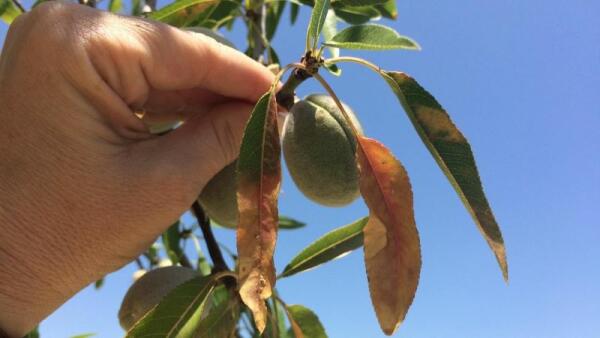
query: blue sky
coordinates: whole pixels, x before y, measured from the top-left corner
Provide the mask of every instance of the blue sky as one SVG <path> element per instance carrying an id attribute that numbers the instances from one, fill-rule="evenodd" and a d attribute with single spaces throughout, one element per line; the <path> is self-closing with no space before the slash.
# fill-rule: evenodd
<path id="1" fill-rule="evenodd" d="M 600 223 L 597 214 L 600 210 L 600 49 L 600 3 L 591 0 L 555 1 L 425 1 L 403 0 L 399 2 L 399 21 L 385 23 L 420 42 L 422 52 L 407 51 L 355 53 L 392 70 L 401 70 L 413 75 L 441 102 L 472 144 L 489 200 L 504 233 L 510 268 L 510 283 L 506 285 L 492 255 L 463 206 L 410 125 L 409 121 L 384 83 L 373 74 L 354 65 L 344 66 L 342 79 L 327 78 L 344 101 L 354 108 L 367 134 L 384 142 L 406 166 L 411 178 L 424 264 L 416 297 L 406 320 L 393 337 L 579 338 L 598 337 L 600 329 Z M 310 307 L 319 315 L 331 338 L 382 337 L 369 298 L 361 250 L 326 266 L 279 281 L 278 288 L 283 299 Z M 94 332 L 100 337 L 117 337 L 123 335 L 116 318 L 119 303 L 129 284 L 134 267 L 130 265 L 108 276 L 102 291 L 86 288 L 41 324 L 42 337 L 66 337 L 77 333 Z M 279 270 L 301 249 L 323 233 L 367 214 L 361 200 L 341 209 L 323 208 L 303 198 L 285 173 L 280 212 L 309 223 L 303 231 L 281 232 L 275 259 Z M 297 27 L 280 29 L 274 41 L 282 61 L 297 61 L 302 51 L 308 10 L 303 8 Z M 234 247 L 234 231 L 217 230 L 218 238 Z M 226 33 L 238 46 L 243 46 L 243 31 L 239 24 L 231 35 Z M 323 91 L 314 83 L 300 88 L 300 95 Z M 6 26 L 2 26 L 0 36 L 5 36 Z"/>

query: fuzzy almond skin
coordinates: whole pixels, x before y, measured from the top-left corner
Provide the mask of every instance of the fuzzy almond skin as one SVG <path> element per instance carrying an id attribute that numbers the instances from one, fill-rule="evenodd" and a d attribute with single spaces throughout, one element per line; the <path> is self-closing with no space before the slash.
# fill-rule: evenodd
<path id="1" fill-rule="evenodd" d="M 178 266 L 170 266 L 168 267 L 163 267 L 152 270 L 146 273 L 133 283 L 133 284 L 128 290 L 124 298 L 118 313 L 119 321 L 123 329 L 128 330 L 138 321 L 151 309 L 156 305 L 171 291 L 181 284 L 199 275 L 195 270 L 189 268 Z"/>
<path id="2" fill-rule="evenodd" d="M 310 199 L 325 206 L 338 207 L 349 204 L 359 196 L 358 173 L 355 160 L 356 140 L 349 125 L 331 97 L 321 94 L 312 94 L 295 104 L 292 108 L 284 126 L 283 143 L 283 151 L 288 169 L 295 183 L 301 192 Z M 362 129 L 352 110 L 344 104 L 345 109 L 357 130 L 362 135 Z"/>
<path id="3" fill-rule="evenodd" d="M 236 173 L 237 161 L 235 161 L 225 167 L 211 179 L 202 191 L 198 199 L 199 202 L 210 219 L 220 225 L 231 228 L 237 227 L 238 216 L 238 212 L 236 190 Z"/>

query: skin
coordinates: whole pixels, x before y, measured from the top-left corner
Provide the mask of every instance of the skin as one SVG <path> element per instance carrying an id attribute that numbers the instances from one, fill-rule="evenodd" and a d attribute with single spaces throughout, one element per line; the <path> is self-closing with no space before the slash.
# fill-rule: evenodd
<path id="1" fill-rule="evenodd" d="M 269 88 L 274 76 L 265 68 L 238 52 L 200 34 L 187 32 L 146 20 L 123 17 L 72 4 L 47 1 L 11 24 L 0 59 L 0 292 L 0 328 L 15 337 L 26 333 L 82 288 L 106 274 L 118 269 L 139 255 L 175 220 L 188 209 L 209 179 L 237 157 L 244 126 L 254 102 Z M 147 119 L 159 121 L 184 120 L 184 126 L 164 136 L 152 135 L 132 111 L 144 108 Z"/>

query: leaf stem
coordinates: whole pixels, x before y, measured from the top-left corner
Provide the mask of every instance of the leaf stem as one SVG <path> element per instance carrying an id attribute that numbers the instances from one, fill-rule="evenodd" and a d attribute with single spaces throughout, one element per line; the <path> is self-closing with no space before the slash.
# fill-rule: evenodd
<path id="1" fill-rule="evenodd" d="M 354 57 L 348 56 L 344 56 L 342 57 L 338 57 L 326 59 L 324 62 L 327 64 L 332 64 L 346 62 L 351 63 L 355 63 L 363 65 L 378 73 L 382 73 L 383 71 L 380 67 L 368 61 L 361 58 Z"/>
<path id="2" fill-rule="evenodd" d="M 341 102 L 333 90 L 325 80 L 317 73 L 313 74 L 313 75 L 317 81 L 321 83 L 321 84 L 332 98 L 342 113 L 345 119 L 351 127 L 353 132 L 354 136 L 358 138 L 360 134 L 356 128 L 356 127 L 345 110 Z"/>
<path id="3" fill-rule="evenodd" d="M 198 220 L 201 229 L 206 242 L 209 254 L 213 262 L 213 266 L 212 273 L 218 273 L 224 271 L 228 271 L 229 269 L 223 257 L 218 244 L 215 238 L 210 225 L 210 220 L 206 215 L 203 209 L 200 205 L 198 201 L 195 201 L 192 206 L 192 211 Z"/>

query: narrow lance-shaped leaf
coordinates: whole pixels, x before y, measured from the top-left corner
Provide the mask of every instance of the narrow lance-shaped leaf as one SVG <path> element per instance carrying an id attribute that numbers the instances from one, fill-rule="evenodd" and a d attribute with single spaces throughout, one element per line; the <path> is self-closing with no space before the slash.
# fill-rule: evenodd
<path id="1" fill-rule="evenodd" d="M 301 228 L 307 225 L 306 224 L 306 223 L 301 222 L 292 218 L 284 216 L 279 216 L 279 229 L 290 229 L 288 230 Z"/>
<path id="2" fill-rule="evenodd" d="M 208 313 L 198 324 L 196 336 L 203 337 L 232 337 L 232 335 L 235 330 L 240 314 L 240 305 L 237 296 L 230 296 L 227 291 L 227 296 L 214 306 L 210 308 Z"/>
<path id="3" fill-rule="evenodd" d="M 373 7 L 348 7 L 336 8 L 336 6 L 333 6 L 337 17 L 352 25 L 358 25 L 363 24 L 373 19 L 380 17 L 380 13 Z"/>
<path id="4" fill-rule="evenodd" d="M 184 22 L 186 18 L 197 14 L 205 10 L 214 4 L 218 3 L 218 0 L 179 0 L 181 1 L 176 1 L 164 7 L 157 11 L 153 12 L 149 15 L 149 18 L 163 22 L 175 24 L 178 22 Z"/>
<path id="5" fill-rule="evenodd" d="M 291 332 L 295 338 L 327 338 L 326 332 L 317 315 L 309 309 L 301 305 L 290 305 L 285 307 L 292 325 Z"/>
<path id="6" fill-rule="evenodd" d="M 15 5 L 11 0 L 0 0 L 0 18 L 3 21 L 8 24 L 13 23 L 11 22 L 22 13 L 20 9 L 17 7 Z"/>
<path id="7" fill-rule="evenodd" d="M 327 41 L 324 44 L 328 46 L 346 49 L 375 50 L 383 50 L 404 49 L 419 50 L 420 48 L 416 42 L 409 38 L 401 35 L 391 28 L 382 25 L 370 24 L 364 24 L 366 25 L 351 26 L 343 30 Z"/>
<path id="8" fill-rule="evenodd" d="M 294 2 L 290 2 L 290 21 L 292 25 L 294 25 L 297 19 L 299 13 L 300 7 L 301 6 Z"/>
<path id="9" fill-rule="evenodd" d="M 285 268 L 280 277 L 287 277 L 306 270 L 313 268 L 343 255 L 362 246 L 363 244 L 363 229 L 369 219 L 365 217 L 352 223 L 336 229 L 326 234 L 308 246 L 295 256 Z"/>
<path id="10" fill-rule="evenodd" d="M 448 114 L 435 99 L 412 78 L 406 74 L 399 72 L 383 72 L 384 77 L 397 96 L 422 140 L 432 154 L 438 164 L 458 194 L 494 253 L 502 271 L 504 278 L 508 281 L 508 269 L 503 238 L 500 230 L 484 192 L 470 144 L 451 120 Z"/>
<path id="11" fill-rule="evenodd" d="M 162 241 L 166 252 L 173 265 L 178 264 L 183 254 L 179 244 L 180 242 L 179 221 L 177 221 L 166 230 L 161 236 Z"/>
<path id="12" fill-rule="evenodd" d="M 315 0 L 315 3 L 312 12 L 307 32 L 306 47 L 307 50 L 311 49 L 316 49 L 320 34 L 323 28 L 324 23 L 327 15 L 330 3 L 330 0 Z"/>
<path id="13" fill-rule="evenodd" d="M 396 3 L 396 0 L 387 0 L 384 4 L 380 4 L 375 6 L 375 7 L 381 14 L 384 18 L 393 19 L 393 20 L 397 19 L 398 15 Z"/>
<path id="14" fill-rule="evenodd" d="M 337 18 L 333 9 L 329 9 L 324 23 L 323 32 L 323 37 L 325 41 L 332 39 L 337 33 Z M 328 49 L 330 53 L 332 58 L 339 57 L 339 49 L 334 47 L 329 47 Z"/>
<path id="15" fill-rule="evenodd" d="M 278 215 L 277 200 L 281 182 L 280 149 L 276 111 L 277 107 L 273 91 L 268 91 L 257 103 L 246 126 L 242 142 L 238 163 L 238 176 L 237 195 L 239 215 L 239 220 L 237 232 L 237 244 L 239 259 L 239 274 L 240 296 L 244 302 L 253 313 L 256 325 L 260 332 L 265 329 L 267 312 L 264 300 L 270 297 L 275 283 L 275 270 L 273 264 L 273 254 L 277 235 Z"/>
<path id="16" fill-rule="evenodd" d="M 120 12 L 123 8 L 123 5 L 122 0 L 111 0 L 109 1 L 108 10 L 111 12 L 116 13 Z"/>
<path id="17" fill-rule="evenodd" d="M 365 261 L 371 298 L 381 329 L 390 336 L 402 322 L 413 300 L 418 284 L 421 266 L 421 259 L 419 238 L 414 218 L 412 192 L 408 176 L 402 165 L 390 152 L 387 148 L 377 141 L 358 135 L 357 160 L 360 170 L 359 183 L 361 193 L 370 211 L 369 220 L 363 230 Z"/>
<path id="18" fill-rule="evenodd" d="M 187 330 L 192 330 L 193 323 L 189 323 L 192 318 L 198 318 L 204 304 L 209 294 L 214 287 L 217 280 L 222 275 L 217 275 L 210 277 L 196 277 L 184 283 L 173 290 L 154 308 L 143 317 L 127 334 L 126 338 L 135 338 L 148 337 L 152 336 L 169 338 L 178 336 L 180 332 L 185 326 Z"/>
<path id="19" fill-rule="evenodd" d="M 345 6 L 356 7 L 368 6 L 372 6 L 380 4 L 384 4 L 387 0 L 336 0 L 336 4 Z"/>

